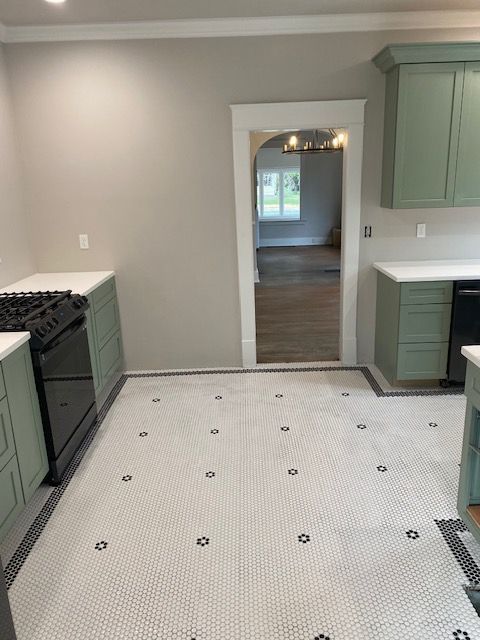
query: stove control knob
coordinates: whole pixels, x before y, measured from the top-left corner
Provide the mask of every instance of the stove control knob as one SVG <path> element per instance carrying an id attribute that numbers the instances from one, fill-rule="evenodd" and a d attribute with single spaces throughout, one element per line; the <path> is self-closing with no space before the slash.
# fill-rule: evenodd
<path id="1" fill-rule="evenodd" d="M 41 327 L 37 327 L 35 331 L 38 336 L 42 338 L 48 333 L 48 328 L 44 325 L 39 326 Z"/>

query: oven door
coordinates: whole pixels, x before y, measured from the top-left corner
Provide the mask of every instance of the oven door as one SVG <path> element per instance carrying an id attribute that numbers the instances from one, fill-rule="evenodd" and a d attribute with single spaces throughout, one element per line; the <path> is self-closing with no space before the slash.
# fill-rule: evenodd
<path id="1" fill-rule="evenodd" d="M 43 348 L 34 359 L 36 378 L 40 393 L 40 402 L 49 454 L 50 458 L 57 459 L 71 438 L 95 404 L 95 393 L 86 326 L 86 319 L 83 315 Z"/>

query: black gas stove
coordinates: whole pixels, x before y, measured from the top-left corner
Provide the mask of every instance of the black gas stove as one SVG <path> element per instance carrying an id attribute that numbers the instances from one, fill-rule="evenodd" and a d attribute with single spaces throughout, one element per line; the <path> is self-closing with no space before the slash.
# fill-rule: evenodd
<path id="1" fill-rule="evenodd" d="M 0 331 L 31 331 L 31 349 L 40 349 L 74 320 L 78 316 L 83 314 L 88 307 L 88 299 L 77 294 L 73 295 L 71 291 L 59 292 L 60 291 L 48 292 L 8 293 L 0 294 Z"/>
<path id="2" fill-rule="evenodd" d="M 9 293 L 0 294 L 0 332 L 30 331 L 30 347 L 50 466 L 51 480 L 55 485 L 59 480 L 96 418 L 95 392 L 86 327 L 87 323 L 85 313 L 89 307 L 88 298 L 68 291 Z"/>

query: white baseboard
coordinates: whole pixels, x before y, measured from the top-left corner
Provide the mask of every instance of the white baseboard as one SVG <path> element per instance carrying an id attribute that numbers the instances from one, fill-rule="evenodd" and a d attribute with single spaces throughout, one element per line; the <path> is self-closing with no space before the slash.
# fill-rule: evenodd
<path id="1" fill-rule="evenodd" d="M 259 272 L 258 268 L 254 270 L 254 281 L 255 283 L 259 283 L 260 281 Z"/>
<path id="2" fill-rule="evenodd" d="M 298 237 L 296 238 L 282 238 L 260 239 L 260 247 L 278 247 L 295 246 L 318 245 L 327 245 L 331 244 L 331 237 Z"/>

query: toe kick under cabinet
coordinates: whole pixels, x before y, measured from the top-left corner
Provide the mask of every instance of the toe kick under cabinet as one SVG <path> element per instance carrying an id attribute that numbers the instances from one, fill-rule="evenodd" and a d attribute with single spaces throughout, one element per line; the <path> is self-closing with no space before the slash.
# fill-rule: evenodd
<path id="1" fill-rule="evenodd" d="M 103 403 L 123 372 L 123 353 L 118 304 L 116 291 L 115 278 L 113 277 L 92 291 L 88 296 L 90 307 L 87 312 L 87 328 L 94 383 L 98 409 Z"/>
<path id="2" fill-rule="evenodd" d="M 398 283 L 379 272 L 377 285 L 376 337 L 375 342 L 375 364 L 390 383 L 397 381 L 442 379 L 446 377 L 449 343 L 453 287 L 451 282 L 418 282 Z"/>

